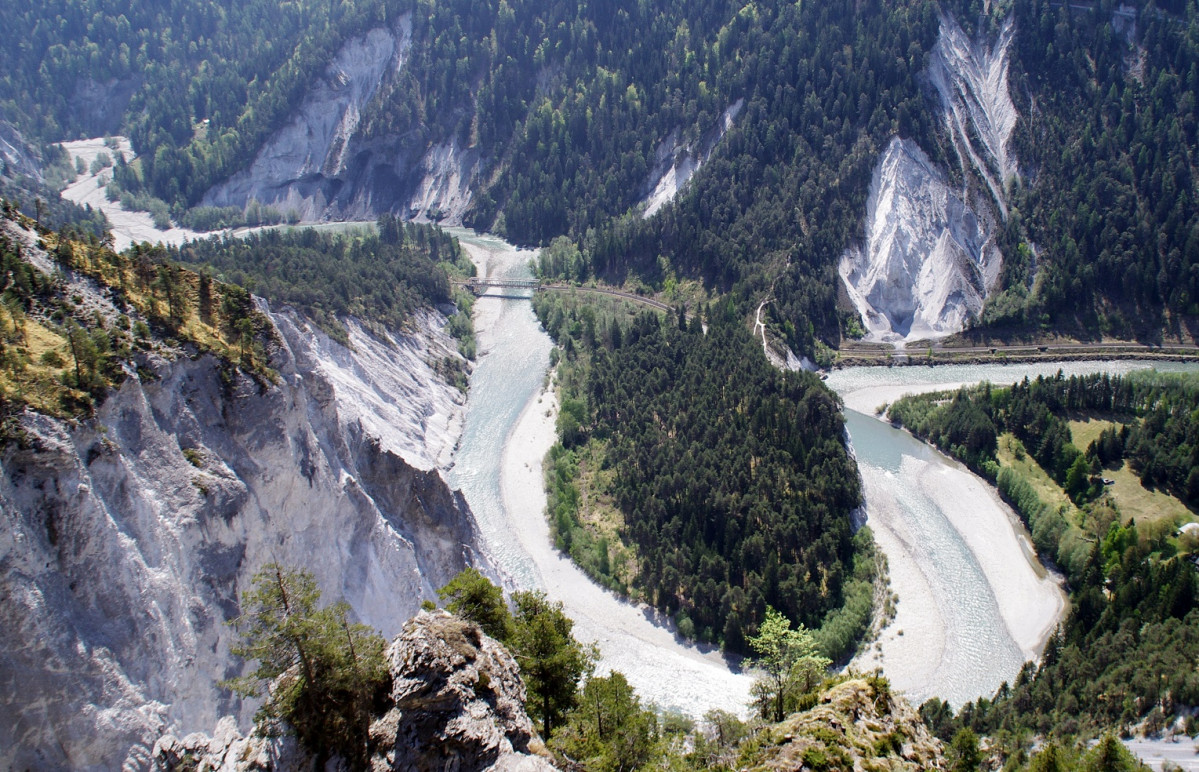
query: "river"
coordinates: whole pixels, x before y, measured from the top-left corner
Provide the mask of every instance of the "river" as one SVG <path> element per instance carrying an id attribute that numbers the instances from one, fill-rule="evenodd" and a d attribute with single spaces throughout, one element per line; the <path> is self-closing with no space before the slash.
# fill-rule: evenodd
<path id="1" fill-rule="evenodd" d="M 1026 660 L 1035 659 L 1066 607 L 1060 580 L 1038 563 L 1026 530 L 991 487 L 957 463 L 873 415 L 879 407 L 904 394 L 945 389 L 986 380 L 1001 385 L 1061 370 L 1067 375 L 1106 371 L 1120 374 L 1149 366 L 1142 362 L 1114 361 L 1031 364 L 848 368 L 831 373 L 827 382 L 845 401 L 847 427 L 862 476 L 868 524 L 888 561 L 892 589 L 898 597 L 896 617 L 870 649 L 854 662 L 861 669 L 882 668 L 894 685 L 916 703 L 936 695 L 957 706 L 981 696 L 992 696 L 1001 683 L 1013 680 Z M 1193 365 L 1158 363 L 1158 370 L 1196 369 Z"/>
<path id="2" fill-rule="evenodd" d="M 601 654 L 597 672 L 622 671 L 644 701 L 697 718 L 714 708 L 745 715 L 752 680 L 713 648 L 692 646 L 676 636 L 672 626 L 647 607 L 631 604 L 592 583 L 575 565 L 553 548 L 544 512 L 546 504 L 541 461 L 555 440 L 556 402 L 546 380 L 552 343 L 541 327 L 528 300 L 486 296 L 476 301 L 474 314 L 479 356 L 473 372 L 462 438 L 449 477 L 450 484 L 462 490 L 478 522 L 485 550 L 509 589 L 543 590 L 575 621 L 575 636 L 585 643 L 596 642 Z M 528 262 L 536 253 L 516 250 L 501 240 L 450 228 L 471 255 L 483 278 L 530 278 Z"/>
<path id="3" fill-rule="evenodd" d="M 878 641 L 852 663 L 860 669 L 882 668 L 893 684 L 916 703 L 937 695 L 956 705 L 993 693 L 1000 683 L 1012 680 L 1025 660 L 1035 658 L 1066 605 L 1057 579 L 1039 566 L 1024 529 L 991 489 L 960 466 L 873 416 L 877 407 L 907 392 L 941 389 L 987 380 L 1001 384 L 1062 370 L 1069 375 L 1104 370 L 1115 373 L 1146 367 L 1145 363 L 1117 362 L 850 368 L 833 372 L 827 382 L 845 401 L 847 426 L 863 479 L 867 519 L 888 562 L 892 590 L 898 596 L 897 613 Z M 478 521 L 486 552 L 509 589 L 539 589 L 563 603 L 580 639 L 600 645 L 599 671 L 621 670 L 646 701 L 696 717 L 713 708 L 745 714 L 751 679 L 714 650 L 687 645 L 650 609 L 629 604 L 597 586 L 552 548 L 545 518 L 541 460 L 553 442 L 556 402 L 546 380 L 552 343 L 538 323 L 527 300 L 491 296 L 477 301 L 475 317 L 480 356 L 473 372 L 464 429 L 449 477 L 464 493 Z M 501 239 L 451 228 L 487 278 L 528 278 L 532 252 L 516 250 Z M 114 218 L 118 244 L 148 238 L 178 241 L 194 233 L 147 231 L 149 217 L 138 213 L 136 222 Z M 72 154 L 96 154 L 99 141 L 72 147 Z M 75 187 L 94 197 L 95 179 L 83 179 Z M 1158 369 L 1181 370 L 1195 366 L 1157 363 Z"/>
<path id="4" fill-rule="evenodd" d="M 832 373 L 827 382 L 846 402 L 847 427 L 863 478 L 868 523 L 888 560 L 892 589 L 898 597 L 896 618 L 854 665 L 860 669 L 882 668 L 894 685 L 916 703 L 937 695 L 958 706 L 979 696 L 990 696 L 1003 681 L 1012 681 L 1025 661 L 1035 658 L 1066 607 L 1060 580 L 1038 564 L 1024 529 L 991 488 L 953 461 L 872 416 L 875 408 L 905 392 L 945 388 L 984 380 L 1005 384 L 1042 373 L 1126 372 L 1146 365 L 1132 362 L 1093 362 L 1068 364 L 850 368 Z M 596 586 L 552 547 L 546 521 L 541 459 L 553 443 L 556 403 L 547 376 L 552 345 L 525 299 L 485 296 L 475 303 L 475 326 L 480 354 L 473 373 L 463 434 L 449 482 L 462 490 L 479 523 L 484 548 L 509 589 L 539 589 L 563 604 L 581 641 L 598 643 L 601 656 L 598 671 L 621 670 L 646 701 L 696 717 L 713 707 L 745 714 L 751 680 L 715 651 L 686 644 L 650 609 L 633 605 Z M 529 278 L 531 251 L 518 251 L 499 239 L 453 229 L 485 278 Z"/>
<path id="5" fill-rule="evenodd" d="M 868 523 L 888 561 L 892 589 L 898 597 L 896 616 L 874 645 L 853 662 L 860 669 L 882 668 L 895 686 L 916 702 L 938 695 L 955 705 L 993 693 L 1000 683 L 1012 680 L 1025 660 L 1035 658 L 1066 605 L 1058 579 L 1039 566 L 1024 529 L 991 489 L 959 465 L 873 416 L 877 407 L 907 392 L 943 389 L 986 380 L 1002 384 L 1063 370 L 1067 375 L 1103 371 L 1121 373 L 1150 366 L 1145 363 L 1118 361 L 1033 364 L 849 368 L 832 373 L 827 382 L 845 401 L 847 427 L 863 479 Z M 650 609 L 630 604 L 597 587 L 550 546 L 540 461 L 554 440 L 555 399 L 546 381 L 552 344 L 538 323 L 527 300 L 492 297 L 477 302 L 475 316 L 480 355 L 472 376 L 464 430 L 449 477 L 452 485 L 462 489 L 478 521 L 486 552 L 510 589 L 540 589 L 563 604 L 582 640 L 597 642 L 601 651 L 600 671 L 622 670 L 646 701 L 697 717 L 712 707 L 745 714 L 751 680 L 714 650 L 687 645 Z M 200 235 L 182 230 L 156 231 L 145 213 L 127 213 L 104 199 L 95 175 L 84 174 L 63 196 L 98 206 L 111 218 L 118 248 L 145 239 L 175 243 Z M 532 252 L 517 250 L 499 239 L 452 228 L 485 277 L 528 278 Z M 66 144 L 72 157 L 89 163 L 105 148 L 99 139 Z M 1194 370 L 1194 365 L 1156 363 L 1158 370 Z"/>

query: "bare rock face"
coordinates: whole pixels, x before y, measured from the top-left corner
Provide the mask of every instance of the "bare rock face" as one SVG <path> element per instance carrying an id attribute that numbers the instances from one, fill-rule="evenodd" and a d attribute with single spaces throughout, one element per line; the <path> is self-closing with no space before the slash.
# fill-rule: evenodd
<path id="1" fill-rule="evenodd" d="M 9 122 L 0 119 L 0 160 L 7 168 L 7 174 L 15 176 L 19 175 L 30 177 L 39 183 L 43 181 L 39 154 Z"/>
<path id="2" fill-rule="evenodd" d="M 341 346 L 294 314 L 274 314 L 276 382 L 256 380 L 206 355 L 157 347 L 87 421 L 67 421 L 27 412 L 21 419 L 21 439 L 0 446 L 0 768 L 103 770 L 144 766 L 156 737 L 211 729 L 226 714 L 248 727 L 254 709 L 217 685 L 237 674 L 242 663 L 229 652 L 235 633 L 226 623 L 255 572 L 272 560 L 312 571 L 326 601 L 347 600 L 357 619 L 393 637 L 425 600 L 466 565 L 478 563 L 474 522 L 463 499 L 446 484 L 441 474 L 460 421 L 463 395 L 437 377 L 429 363 L 456 354 L 441 317 L 431 313 L 416 320 L 413 333 L 383 340 L 350 323 L 354 351 Z M 103 294 L 68 276 L 70 290 L 103 315 L 117 315 Z"/>
<path id="3" fill-rule="evenodd" d="M 406 58 L 411 36 L 411 17 L 405 16 L 399 20 L 394 29 L 377 28 L 347 42 L 327 68 L 323 78 L 312 84 L 303 102 L 288 124 L 275 133 L 260 150 L 251 166 L 209 192 L 203 203 L 219 206 L 244 206 L 251 200 L 298 212 L 306 219 L 318 219 L 334 194 L 326 183 L 347 171 L 351 141 L 358 129 L 362 113 L 388 74 L 401 68 Z"/>
<path id="4" fill-rule="evenodd" d="M 454 138 L 425 146 L 400 136 L 363 137 L 364 119 L 377 99 L 387 99 L 387 89 L 406 64 L 413 34 L 411 16 L 406 14 L 390 27 L 379 27 L 346 42 L 320 79 L 311 84 L 304 99 L 287 124 L 274 133 L 259 150 L 251 165 L 205 193 L 205 205 L 246 207 L 253 200 L 309 221 L 328 219 L 370 219 L 382 212 L 396 211 L 414 220 L 459 224 L 472 199 L 471 187 L 482 172 L 484 160 L 477 148 L 463 146 Z"/>
<path id="5" fill-rule="evenodd" d="M 227 716 L 219 721 L 212 737 L 196 731 L 181 739 L 171 734 L 158 739 L 154 747 L 149 767 L 157 772 L 182 772 L 186 770 L 204 769 L 214 772 L 248 772 L 252 770 L 300 770 L 313 768 L 315 761 L 291 735 L 265 736 L 254 734 L 245 737 L 239 732 L 235 719 Z"/>
<path id="6" fill-rule="evenodd" d="M 940 97 L 947 127 L 962 166 L 973 169 L 984 180 L 1003 216 L 1007 216 L 1004 184 L 1018 174 L 1016 160 L 1009 147 L 1011 135 L 1019 118 L 1008 91 L 1009 50 L 1014 37 L 1014 23 L 1010 16 L 1002 23 L 996 41 L 970 41 L 954 19 L 942 16 L 939 38 L 930 58 L 929 76 Z"/>
<path id="7" fill-rule="evenodd" d="M 524 708 L 526 693 L 514 658 L 501 644 L 482 633 L 478 626 L 441 611 L 420 613 L 408 623 L 386 652 L 393 684 L 388 709 L 371 724 L 372 772 L 468 772 L 500 769 L 509 772 L 547 772 L 554 769 L 545 759 L 528 751 L 535 732 Z M 196 733 L 182 739 L 167 734 L 154 745 L 152 767 L 163 772 L 196 768 L 235 772 L 254 770 L 289 770 L 311 768 L 313 761 L 284 730 L 273 737 L 240 735 L 232 718 L 224 718 L 212 736 Z M 336 759 L 330 765 L 342 768 Z"/>
<path id="8" fill-rule="evenodd" d="M 1016 160 L 1009 144 L 1018 116 L 1008 90 L 1009 51 L 1015 34 L 1011 17 L 1001 23 L 995 40 L 970 40 L 952 17 L 942 16 L 939 39 L 929 58 L 928 78 L 938 94 L 944 120 L 966 184 L 953 184 L 913 141 L 894 137 L 882 155 L 872 180 L 865 222 L 865 244 L 851 248 L 842 258 L 839 271 L 850 298 L 866 325 L 866 339 L 898 343 L 941 338 L 961 331 L 971 318 L 977 317 L 998 277 L 1003 259 L 993 239 L 998 221 L 1007 217 L 1005 184 L 1019 175 Z"/>
<path id="9" fill-rule="evenodd" d="M 372 725 L 371 738 L 377 750 L 371 767 L 376 770 L 480 770 L 489 768 L 539 770 L 553 769 L 547 762 L 527 752 L 535 731 L 524 709 L 526 694 L 516 662 L 503 646 L 486 635 L 475 625 L 443 612 L 420 612 L 386 652 L 393 677 L 392 709 Z"/>
<path id="10" fill-rule="evenodd" d="M 913 141 L 893 138 L 874 172 L 868 201 L 865 245 L 846 252 L 839 269 L 850 298 L 863 317 L 870 339 L 888 341 L 914 340 L 944 337 L 961 330 L 969 318 L 980 314 L 987 293 L 997 279 L 1002 260 L 994 239 L 995 225 L 986 208 L 986 201 L 958 190 Z"/>

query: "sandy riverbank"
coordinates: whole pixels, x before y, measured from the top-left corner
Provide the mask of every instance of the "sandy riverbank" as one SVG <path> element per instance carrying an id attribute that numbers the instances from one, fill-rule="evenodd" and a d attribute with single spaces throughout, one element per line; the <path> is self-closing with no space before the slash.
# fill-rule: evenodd
<path id="1" fill-rule="evenodd" d="M 988 696 L 1001 680 L 1012 680 L 1017 672 L 991 675 L 995 683 L 988 683 L 982 671 L 974 681 L 966 664 L 972 656 L 986 662 L 990 651 L 998 658 L 1014 644 L 1020 652 L 1001 656 L 1015 667 L 1022 661 L 1036 659 L 1067 606 L 1060 577 L 1046 571 L 1036 559 L 1024 528 L 986 482 L 949 460 L 929 460 L 905 457 L 897 473 L 864 464 L 860 465 L 867 503 L 867 522 L 888 561 L 891 588 L 898 598 L 896 618 L 881 633 L 878 644 L 854 661 L 861 670 L 882 667 L 895 685 L 917 703 L 936 695 L 958 704 L 978 696 Z M 985 579 L 984 597 L 989 591 L 1010 641 L 998 630 L 976 630 L 964 643 L 954 631 L 973 608 L 957 608 L 937 581 L 938 568 L 921 541 L 924 535 L 902 508 L 899 498 L 904 487 L 911 487 L 942 511 Z M 988 602 L 984 599 L 964 599 L 971 603 Z"/>
<path id="2" fill-rule="evenodd" d="M 1060 577 L 1046 571 L 1035 556 L 1027 531 L 990 485 L 951 459 L 927 460 L 905 457 L 898 474 L 862 465 L 862 472 L 868 506 L 868 522 L 888 559 L 892 589 L 899 597 L 896 618 L 881 634 L 879 644 L 855 662 L 861 668 L 883 667 L 898 688 L 917 700 L 939 695 L 936 686 L 955 653 L 946 651 L 946 632 L 956 621 L 928 578 L 933 571 L 913 542 L 917 538 L 900 515 L 894 491 L 898 482 L 914 486 L 945 515 L 982 571 L 1008 633 L 1025 660 L 1036 658 L 1067 607 Z M 872 416 L 880 406 L 907 394 L 958 388 L 959 383 L 875 385 L 841 393 L 847 408 Z"/>
<path id="3" fill-rule="evenodd" d="M 93 175 L 89 167 L 102 152 L 114 157 L 114 151 L 105 145 L 105 139 L 96 138 L 61 143 L 68 153 L 73 165 L 80 158 L 89 168 L 62 192 L 62 197 L 81 206 L 88 205 L 103 212 L 109 221 L 114 240 L 114 247 L 118 252 L 126 249 L 134 243 L 149 242 L 177 245 L 189 240 L 209 235 L 182 228 L 173 228 L 164 231 L 156 228 L 149 213 L 125 211 L 119 202 L 107 201 L 104 183 L 111 178 L 112 168 L 106 168 Z M 136 158 L 128 139 L 122 137 L 116 137 L 117 151 L 122 152 L 127 162 Z"/>
<path id="4" fill-rule="evenodd" d="M 659 619 L 653 610 L 631 604 L 594 584 L 568 559 L 553 547 L 544 513 L 546 502 L 541 461 L 555 440 L 556 400 L 551 389 L 544 389 L 527 403 L 504 446 L 501 464 L 501 492 L 512 530 L 534 567 L 538 585 L 551 599 L 563 602 L 567 614 L 575 621 L 575 634 L 580 640 L 597 643 L 601 654 L 600 671 L 618 670 L 626 675 L 643 700 L 696 717 L 713 708 L 745 714 L 752 679 L 731 669 L 718 651 L 691 646 L 676 638 L 672 628 Z M 493 348 L 503 301 L 481 300 L 475 306 L 476 335 L 481 352 Z M 504 261 L 527 260 L 530 255 L 463 244 L 477 264 L 480 276 L 488 276 Z"/>

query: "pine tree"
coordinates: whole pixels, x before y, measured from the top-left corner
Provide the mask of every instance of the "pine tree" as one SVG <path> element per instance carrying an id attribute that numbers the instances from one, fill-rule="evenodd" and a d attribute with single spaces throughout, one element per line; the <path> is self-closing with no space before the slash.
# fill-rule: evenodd
<path id="1" fill-rule="evenodd" d="M 765 673 L 756 681 L 751 690 L 758 701 L 759 711 L 763 718 L 777 722 L 782 721 L 796 699 L 817 687 L 831 661 L 819 654 L 814 637 L 802 626 L 792 631 L 790 620 L 773 608 L 768 608 L 765 619 L 759 627 L 759 634 L 749 638 L 749 646 L 759 655 L 752 662 Z"/>
<path id="2" fill-rule="evenodd" d="M 233 621 L 241 640 L 232 653 L 259 663 L 253 672 L 226 683 L 242 696 L 267 696 L 258 718 L 259 723 L 282 720 L 282 730 L 291 727 L 303 745 L 316 755 L 319 769 L 333 755 L 341 756 L 353 768 L 366 768 L 370 707 L 381 690 L 389 688 L 389 674 L 383 654 L 384 639 L 365 625 L 348 623 L 349 606 L 344 601 L 319 610 L 320 592 L 310 571 L 291 570 L 272 562 L 253 576 L 253 588 L 242 596 L 242 615 Z"/>
<path id="3" fill-rule="evenodd" d="M 594 648 L 581 644 L 572 635 L 573 621 L 564 613 L 561 602 L 551 603 L 542 592 L 518 592 L 512 596 L 516 606 L 515 625 L 512 645 L 529 693 L 528 705 L 531 716 L 542 724 L 542 738 L 549 738 L 568 710 L 575 706 L 580 679 L 591 671 L 599 654 Z"/>
<path id="4" fill-rule="evenodd" d="M 511 638 L 513 627 L 511 615 L 504 601 L 502 590 L 473 567 L 467 567 L 436 593 L 444 601 L 448 601 L 446 607 L 450 612 L 479 625 L 486 634 L 502 642 L 506 642 Z"/>

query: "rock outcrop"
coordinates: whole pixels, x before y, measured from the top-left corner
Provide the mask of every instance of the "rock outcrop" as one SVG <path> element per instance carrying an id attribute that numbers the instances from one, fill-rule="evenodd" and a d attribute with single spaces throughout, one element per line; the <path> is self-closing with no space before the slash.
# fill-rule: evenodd
<path id="1" fill-rule="evenodd" d="M 536 733 L 525 711 L 526 691 L 515 660 L 503 646 L 481 632 L 478 626 L 443 612 L 423 612 L 410 622 L 386 653 L 393 678 L 392 708 L 371 726 L 371 739 L 376 749 L 371 768 L 391 770 L 474 769 L 537 770 L 553 769 L 545 760 L 527 752 Z"/>
<path id="2" fill-rule="evenodd" d="M 230 653 L 238 596 L 262 564 L 275 561 L 311 570 L 327 600 L 348 600 L 357 619 L 390 635 L 463 566 L 477 562 L 475 524 L 462 498 L 447 486 L 440 472 L 459 431 L 463 398 L 426 363 L 457 355 L 439 314 L 429 312 L 415 320 L 413 333 L 385 338 L 350 323 L 351 348 L 342 347 L 295 314 L 273 313 L 276 328 L 271 360 L 278 382 L 257 380 L 214 358 L 162 344 L 139 356 L 138 366 L 86 421 L 67 421 L 28 412 L 19 420 L 23 439 L 0 449 L 0 716 L 0 768 L 102 769 L 144 764 L 153 740 L 167 730 L 183 733 L 210 728 L 225 714 L 247 726 L 252 710 L 216 685 L 241 667 Z M 68 274 L 66 293 L 112 319 L 119 313 L 103 292 Z"/>
<path id="3" fill-rule="evenodd" d="M 849 679 L 824 692 L 815 706 L 765 730 L 765 737 L 759 737 L 757 756 L 742 755 L 743 767 L 758 770 L 844 769 L 947 770 L 941 741 L 931 735 L 915 709 L 901 697 L 894 696 L 884 678 L 870 677 Z"/>
<path id="4" fill-rule="evenodd" d="M 501 644 L 482 633 L 478 626 L 446 613 L 422 611 L 405 626 L 386 652 L 392 683 L 388 704 L 370 726 L 371 768 L 374 772 L 427 770 L 543 772 L 554 769 L 544 758 L 528 752 L 535 733 L 524 707 L 526 693 L 515 660 Z M 289 770 L 311 765 L 311 761 L 285 730 L 281 737 L 242 736 L 231 719 L 222 719 L 212 737 L 196 733 L 181 739 L 167 734 L 154 745 L 153 768 L 167 772 L 182 769 L 186 761 L 201 768 L 234 772 L 249 770 Z"/>

